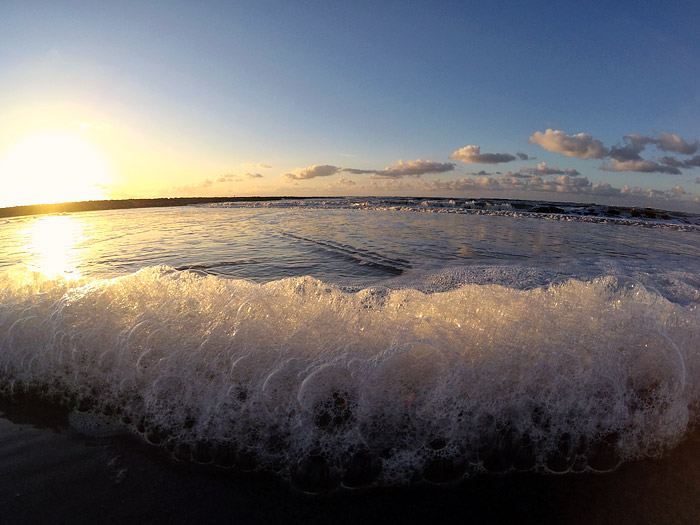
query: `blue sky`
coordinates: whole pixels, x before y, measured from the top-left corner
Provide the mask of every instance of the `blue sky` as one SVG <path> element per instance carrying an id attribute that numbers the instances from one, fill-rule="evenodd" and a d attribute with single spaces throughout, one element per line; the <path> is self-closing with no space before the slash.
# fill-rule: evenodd
<path id="1" fill-rule="evenodd" d="M 15 151 L 17 143 L 47 130 L 75 135 L 103 158 L 104 177 L 95 183 L 105 197 L 262 194 L 333 195 L 392 194 L 526 198 L 610 202 L 700 210 L 700 67 L 700 5 L 696 2 L 617 2 L 609 4 L 582 2 L 233 2 L 6 2 L 0 4 L 0 156 Z M 0 163 L 3 187 L 48 175 L 15 173 L 23 157 L 15 155 L 13 162 Z M 58 166 L 51 179 L 73 183 L 70 166 Z"/>

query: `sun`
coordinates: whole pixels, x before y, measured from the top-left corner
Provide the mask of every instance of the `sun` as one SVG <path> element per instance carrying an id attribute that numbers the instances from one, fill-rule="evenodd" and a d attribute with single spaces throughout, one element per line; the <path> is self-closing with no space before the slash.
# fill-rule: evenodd
<path id="1" fill-rule="evenodd" d="M 60 131 L 47 131 L 23 138 L 10 147 L 0 158 L 0 207 L 30 204 L 43 204 L 74 201 L 93 200 L 106 198 L 106 185 L 111 181 L 109 164 L 96 147 L 78 135 Z"/>

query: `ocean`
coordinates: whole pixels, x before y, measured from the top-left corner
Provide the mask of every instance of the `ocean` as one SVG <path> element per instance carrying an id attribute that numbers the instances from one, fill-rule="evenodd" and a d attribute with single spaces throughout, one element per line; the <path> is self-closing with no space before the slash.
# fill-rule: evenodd
<path id="1" fill-rule="evenodd" d="M 309 513 L 343 522 L 382 516 L 391 508 L 410 521 L 470 510 L 475 520 L 524 518 L 540 522 L 685 521 L 700 516 L 700 437 L 700 214 L 586 204 L 478 199 L 344 198 L 243 202 L 4 218 L 0 227 L 0 412 L 0 471 L 7 482 L 0 495 L 11 522 L 29 522 L 38 507 L 67 522 L 89 522 L 108 507 L 117 521 L 182 522 L 197 518 L 251 522 L 284 517 L 300 521 Z M 659 478 L 669 487 L 642 504 L 636 500 L 639 486 L 655 487 Z M 244 501 L 259 503 L 259 512 L 239 510 Z M 150 498 L 143 498 L 145 480 L 157 484 Z M 83 504 L 50 494 L 82 494 Z"/>

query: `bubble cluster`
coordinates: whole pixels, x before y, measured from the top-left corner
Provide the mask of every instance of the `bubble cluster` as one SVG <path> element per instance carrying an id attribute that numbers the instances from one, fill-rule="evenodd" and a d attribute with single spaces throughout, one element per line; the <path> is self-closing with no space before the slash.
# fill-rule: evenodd
<path id="1" fill-rule="evenodd" d="M 5 396 L 34 392 L 74 409 L 73 422 L 93 433 L 114 432 L 115 424 L 142 434 L 146 440 L 171 452 L 178 459 L 240 469 L 274 471 L 305 492 L 319 492 L 342 486 L 353 488 L 378 484 L 448 483 L 482 472 L 534 471 L 554 473 L 613 470 L 621 461 L 659 454 L 680 441 L 689 426 L 700 420 L 700 318 L 695 307 L 675 304 L 633 280 L 608 276 L 588 281 L 568 280 L 526 290 L 487 284 L 464 284 L 443 292 L 424 293 L 415 289 L 368 288 L 353 294 L 306 276 L 262 284 L 153 267 L 122 278 L 69 280 L 15 270 L 0 274 L 0 388 Z"/>

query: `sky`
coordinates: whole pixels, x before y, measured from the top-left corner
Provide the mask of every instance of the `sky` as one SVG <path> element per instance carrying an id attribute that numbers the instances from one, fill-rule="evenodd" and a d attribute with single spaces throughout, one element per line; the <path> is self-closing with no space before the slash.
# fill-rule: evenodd
<path id="1" fill-rule="evenodd" d="M 0 4 L 0 206 L 105 198 L 274 195 L 323 196 L 399 195 L 471 198 L 518 198 L 647 206 L 700 212 L 700 3 L 694 0 L 671 2 L 492 1 L 432 2 L 130 1 L 45 2 L 4 0 Z"/>

